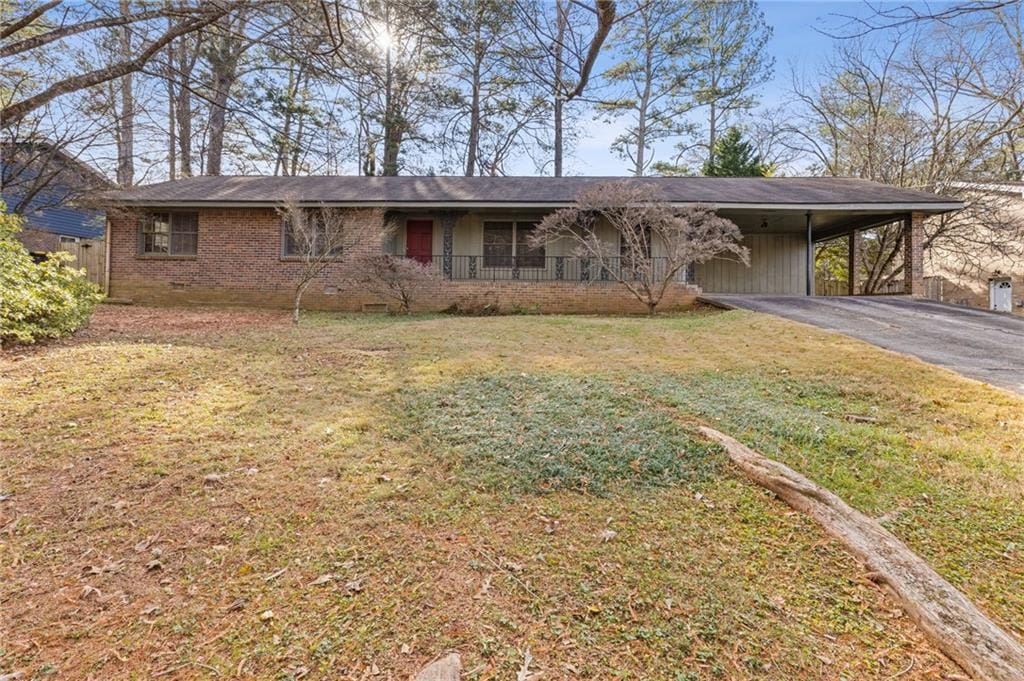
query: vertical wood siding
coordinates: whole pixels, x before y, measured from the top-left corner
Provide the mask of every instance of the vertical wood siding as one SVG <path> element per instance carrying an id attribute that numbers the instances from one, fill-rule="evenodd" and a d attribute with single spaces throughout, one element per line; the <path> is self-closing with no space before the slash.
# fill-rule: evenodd
<path id="1" fill-rule="evenodd" d="M 805 237 L 801 234 L 745 234 L 743 243 L 750 249 L 751 263 L 749 268 L 740 263 L 724 259 L 716 259 L 697 266 L 696 271 L 697 284 L 707 293 L 762 293 L 792 295 L 803 295 L 805 291 L 805 259 L 806 250 Z"/>

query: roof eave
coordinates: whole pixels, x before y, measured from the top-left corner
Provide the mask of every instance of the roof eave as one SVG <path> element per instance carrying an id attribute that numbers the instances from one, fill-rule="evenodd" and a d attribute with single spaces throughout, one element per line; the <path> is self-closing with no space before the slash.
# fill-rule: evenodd
<path id="1" fill-rule="evenodd" d="M 778 210 L 802 212 L 827 212 L 831 211 L 854 212 L 921 212 L 939 214 L 962 209 L 965 203 L 957 201 L 919 202 L 851 203 L 783 203 L 672 201 L 673 205 L 681 206 L 702 204 L 714 206 L 717 210 Z M 297 201 L 299 206 L 317 206 L 347 208 L 357 208 L 479 209 L 493 208 L 498 209 L 555 209 L 573 206 L 574 201 L 547 202 L 485 201 L 322 201 Z M 281 201 L 163 200 L 150 199 L 111 199 L 110 204 L 128 207 L 216 208 L 272 208 L 281 206 Z"/>

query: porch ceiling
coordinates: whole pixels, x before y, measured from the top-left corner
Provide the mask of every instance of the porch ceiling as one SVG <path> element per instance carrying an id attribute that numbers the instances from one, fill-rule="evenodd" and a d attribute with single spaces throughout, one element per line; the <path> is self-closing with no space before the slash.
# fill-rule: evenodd
<path id="1" fill-rule="evenodd" d="M 822 241 L 842 235 L 854 228 L 864 229 L 899 220 L 909 211 L 896 211 L 888 208 L 879 210 L 834 210 L 810 211 L 812 219 L 812 236 L 815 241 Z M 807 210 L 765 209 L 754 210 L 744 209 L 724 209 L 719 211 L 720 215 L 734 221 L 744 233 L 806 233 Z"/>

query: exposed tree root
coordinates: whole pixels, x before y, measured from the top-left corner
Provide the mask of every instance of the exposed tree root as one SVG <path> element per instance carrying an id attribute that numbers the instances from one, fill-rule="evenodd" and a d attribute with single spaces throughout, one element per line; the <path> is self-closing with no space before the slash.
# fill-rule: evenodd
<path id="1" fill-rule="evenodd" d="M 875 521 L 854 509 L 834 494 L 784 465 L 765 457 L 725 434 L 703 425 L 699 431 L 706 437 L 723 445 L 730 459 L 753 481 L 776 494 L 790 506 L 811 516 L 870 569 L 872 580 L 888 588 L 912 619 L 933 643 L 974 678 L 986 681 L 1021 681 L 1024 677 L 1024 647 L 987 617 L 966 597 L 898 539 Z"/>

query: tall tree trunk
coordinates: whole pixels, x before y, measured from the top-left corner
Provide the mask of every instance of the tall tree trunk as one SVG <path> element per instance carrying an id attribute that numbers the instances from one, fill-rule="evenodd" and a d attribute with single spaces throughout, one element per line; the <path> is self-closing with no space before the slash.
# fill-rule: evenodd
<path id="1" fill-rule="evenodd" d="M 206 174 L 214 176 L 221 175 L 223 155 L 224 136 L 226 128 L 226 109 L 230 85 L 233 80 L 228 78 L 226 73 L 215 68 L 214 77 L 214 93 L 211 98 L 209 122 L 209 140 L 207 152 L 207 159 Z"/>
<path id="2" fill-rule="evenodd" d="M 399 154 L 401 145 L 402 131 L 399 123 L 393 121 L 388 124 L 385 131 L 384 148 L 384 155 L 382 167 L 382 175 L 387 176 L 397 176 L 399 171 Z"/>
<path id="3" fill-rule="evenodd" d="M 715 146 L 717 139 L 717 109 L 716 102 L 712 100 L 709 107 L 709 125 L 708 148 L 708 154 L 707 158 L 709 164 L 713 164 L 715 159 Z"/>
<path id="4" fill-rule="evenodd" d="M 563 110 L 564 102 L 560 97 L 556 97 L 554 105 L 554 177 L 562 177 L 563 169 Z"/>
<path id="5" fill-rule="evenodd" d="M 274 171 L 274 176 L 290 174 L 288 165 L 289 143 L 291 139 L 291 130 L 294 108 L 294 95 L 295 85 L 294 62 L 288 64 L 287 105 L 282 131 L 282 135 L 278 138 Z"/>
<path id="6" fill-rule="evenodd" d="M 399 169 L 399 158 L 402 135 L 400 116 L 396 113 L 397 105 L 395 101 L 394 84 L 394 77 L 390 47 L 386 51 L 385 68 L 385 96 L 384 127 L 382 175 L 387 176 L 397 176 Z"/>
<path id="7" fill-rule="evenodd" d="M 304 109 L 300 109 L 296 117 L 297 121 L 296 131 L 291 144 L 290 166 L 290 174 L 293 176 L 298 175 L 302 150 L 306 116 L 303 114 Z M 308 84 L 309 76 L 300 66 L 300 71 L 298 75 L 296 89 L 293 97 L 293 101 L 298 101 L 300 97 L 304 99 Z"/>
<path id="8" fill-rule="evenodd" d="M 173 180 L 177 178 L 177 151 L 175 106 L 176 96 L 173 71 L 174 55 L 174 43 L 169 43 L 167 49 L 165 76 L 168 104 L 167 112 L 168 116 L 167 128 L 168 132 L 168 169 L 169 179 Z"/>
<path id="9" fill-rule="evenodd" d="M 480 128 L 480 56 L 478 55 L 474 66 L 470 120 L 470 126 L 468 135 L 464 174 L 468 177 L 474 175 L 476 169 L 479 144 Z"/>
<path id="10" fill-rule="evenodd" d="M 464 172 L 465 176 L 474 176 L 478 163 L 481 112 L 480 107 L 481 72 L 484 53 L 481 33 L 484 9 L 482 3 L 477 5 L 474 42 L 471 104 L 470 119 Z"/>
<path id="11" fill-rule="evenodd" d="M 134 184 L 134 153 L 133 149 L 134 135 L 134 113 L 133 74 L 129 73 L 121 78 L 121 106 L 120 117 L 118 121 L 118 152 L 117 183 L 123 187 L 128 187 Z M 130 28 L 126 25 L 121 31 L 120 42 L 121 59 L 132 59 L 132 45 Z M 130 13 L 129 0 L 120 0 L 120 10 L 122 15 L 127 17 Z"/>
<path id="12" fill-rule="evenodd" d="M 553 110 L 554 140 L 554 177 L 561 177 L 563 170 L 564 141 L 563 136 L 563 109 L 564 105 L 563 92 L 564 87 L 563 78 L 563 64 L 564 42 L 568 19 L 566 8 L 563 4 L 563 0 L 556 0 L 556 42 L 553 50 L 554 66 Z"/>
<path id="13" fill-rule="evenodd" d="M 222 166 L 227 107 L 231 90 L 237 78 L 237 64 L 243 48 L 240 42 L 245 30 L 245 18 L 241 16 L 237 26 L 227 26 L 218 38 L 210 57 L 211 63 L 213 93 L 211 97 L 209 121 L 209 141 L 208 145 L 206 175 L 221 175 Z"/>
<path id="14" fill-rule="evenodd" d="M 177 123 L 177 137 L 179 149 L 180 167 L 180 173 L 182 177 L 189 177 L 193 176 L 192 157 L 192 120 L 193 116 L 190 86 L 191 76 L 194 60 L 190 59 L 188 43 L 188 39 L 180 39 L 178 43 L 178 75 L 179 81 L 176 105 Z"/>

